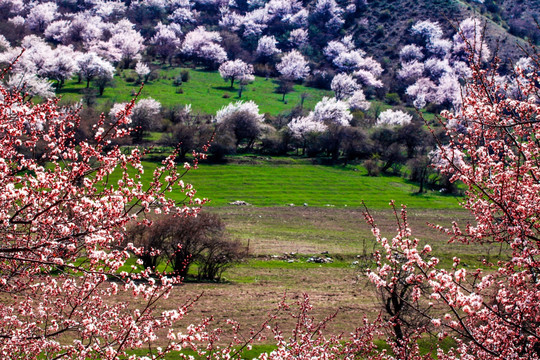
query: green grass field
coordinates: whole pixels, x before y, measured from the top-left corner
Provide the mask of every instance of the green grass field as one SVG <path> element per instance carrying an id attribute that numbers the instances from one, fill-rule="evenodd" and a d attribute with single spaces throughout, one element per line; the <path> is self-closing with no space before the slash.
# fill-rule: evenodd
<path id="1" fill-rule="evenodd" d="M 362 166 L 334 166 L 314 165 L 302 159 L 281 158 L 255 158 L 252 164 L 201 164 L 198 169 L 189 171 L 183 180 L 193 184 L 199 198 L 207 198 L 211 200 L 207 206 L 216 207 L 225 206 L 236 200 L 243 200 L 257 207 L 284 206 L 302 206 L 305 202 L 308 206 L 325 207 L 361 207 L 363 200 L 370 208 L 377 209 L 388 208 L 389 201 L 394 200 L 398 206 L 404 204 L 411 208 L 458 209 L 460 198 L 433 191 L 417 194 L 418 186 L 398 176 L 386 176 L 370 177 Z M 152 173 L 156 166 L 155 162 L 144 162 L 145 171 L 142 182 L 149 182 Z M 173 192 L 169 196 L 178 201 L 182 201 L 184 197 L 183 193 Z"/>
<path id="2" fill-rule="evenodd" d="M 369 177 L 362 166 L 328 166 L 297 163 L 297 164 L 262 163 L 250 165 L 243 164 L 201 165 L 197 170 L 188 172 L 185 179 L 192 183 L 198 191 L 198 196 L 211 199 L 210 206 L 224 206 L 236 200 L 243 200 L 257 207 L 297 205 L 301 206 L 306 203 L 310 206 L 351 207 L 360 207 L 363 200 L 370 208 L 388 208 L 389 201 L 394 200 L 398 205 L 405 204 L 412 208 L 454 209 L 459 207 L 458 198 L 431 191 L 423 194 L 417 194 L 418 186 L 408 182 L 399 176 L 389 176 Z"/>
<path id="3" fill-rule="evenodd" d="M 164 107 L 171 107 L 179 105 L 191 104 L 194 111 L 212 114 L 222 107 L 232 102 L 240 100 L 246 101 L 253 100 L 258 104 L 262 113 L 269 113 L 274 115 L 292 108 L 300 104 L 300 95 L 305 92 L 309 95 L 305 100 L 304 106 L 310 110 L 323 96 L 333 96 L 333 92 L 299 85 L 294 85 L 294 91 L 286 95 L 286 102 L 282 102 L 282 95 L 275 92 L 277 85 L 275 80 L 259 77 L 243 92 L 241 100 L 238 96 L 238 87 L 236 83 L 233 89 L 229 88 L 229 83 L 224 81 L 217 71 L 207 71 L 200 69 L 187 69 L 190 74 L 190 80 L 177 87 L 173 83 L 183 69 L 177 68 L 164 67 L 158 74 L 158 78 L 145 84 L 141 94 L 141 98 L 151 97 L 161 102 Z M 127 82 L 126 77 L 137 77 L 132 70 L 124 70 L 121 76 L 114 76 L 114 87 L 107 87 L 103 95 L 97 98 L 98 104 L 104 105 L 130 101 L 133 95 L 141 88 L 133 82 Z M 74 102 L 81 99 L 86 85 L 85 82 L 77 83 L 76 79 L 68 80 L 65 85 L 58 93 L 64 102 Z M 183 93 L 177 93 L 178 89 L 182 89 Z"/>
<path id="4" fill-rule="evenodd" d="M 224 81 L 217 71 L 208 71 L 201 69 L 192 69 L 163 67 L 160 71 L 156 71 L 157 79 L 147 82 L 144 87 L 140 96 L 142 98 L 151 97 L 159 101 L 165 107 L 191 104 L 194 111 L 209 114 L 213 114 L 222 107 L 232 102 L 241 100 L 246 101 L 252 100 L 258 104 L 261 112 L 273 115 L 288 111 L 301 104 L 301 93 L 307 94 L 304 104 L 305 109 L 311 109 L 325 96 L 334 96 L 332 91 L 313 88 L 301 85 L 294 85 L 294 91 L 286 95 L 286 102 L 282 102 L 282 95 L 275 92 L 278 85 L 275 79 L 266 79 L 258 76 L 253 83 L 248 85 L 241 98 L 238 98 L 238 87 L 236 83 L 233 89 L 229 88 L 229 83 Z M 114 86 L 106 88 L 104 94 L 96 98 L 97 104 L 105 107 L 109 107 L 118 102 L 129 102 L 141 86 L 133 82 L 126 82 L 127 78 L 137 78 L 133 70 L 123 70 L 120 76 L 114 76 Z M 78 84 L 76 78 L 66 82 L 64 86 L 57 94 L 61 98 L 63 103 L 72 103 L 82 99 L 86 84 L 84 81 Z M 380 112 L 393 107 L 381 101 L 371 100 L 372 106 L 368 112 L 368 116 L 375 117 Z M 190 80 L 178 87 L 173 84 L 175 79 L 180 76 L 181 70 L 188 70 L 190 74 Z M 429 121 L 433 119 L 433 114 L 424 113 L 424 117 Z M 180 88 L 183 93 L 177 93 Z M 409 111 L 413 112 L 412 107 Z"/>

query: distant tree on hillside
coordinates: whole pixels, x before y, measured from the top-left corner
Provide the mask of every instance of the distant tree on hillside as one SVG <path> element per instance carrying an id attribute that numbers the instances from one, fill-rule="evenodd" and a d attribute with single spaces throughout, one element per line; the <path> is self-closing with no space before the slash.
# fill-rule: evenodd
<path id="1" fill-rule="evenodd" d="M 181 42 L 177 35 L 171 28 L 164 25 L 160 23 L 157 27 L 157 32 L 150 40 L 156 54 L 162 59 L 163 63 L 167 61 L 171 64 L 172 57 L 179 49 Z"/>
<path id="2" fill-rule="evenodd" d="M 250 150 L 253 146 L 256 139 L 260 136 L 262 123 L 264 119 L 263 115 L 259 113 L 259 106 L 252 101 L 243 102 L 239 101 L 235 103 L 231 103 L 217 111 L 215 118 L 215 121 L 218 125 L 218 132 L 228 132 L 234 136 L 236 150 L 243 141 L 247 141 L 246 149 Z"/>
<path id="3" fill-rule="evenodd" d="M 309 73 L 309 67 L 307 62 L 302 54 L 296 50 L 292 50 L 292 51 L 284 55 L 281 60 L 276 66 L 277 71 L 280 73 L 282 78 L 288 81 L 292 81 L 299 80 L 303 79 L 307 77 Z"/>
<path id="4" fill-rule="evenodd" d="M 77 63 L 79 71 L 80 78 L 86 80 L 86 88 L 88 88 L 91 81 L 98 78 L 107 79 L 112 79 L 115 70 L 112 64 L 103 59 L 96 54 L 91 52 L 79 55 L 77 59 Z"/>
<path id="5" fill-rule="evenodd" d="M 186 34 L 181 49 L 182 53 L 187 56 L 193 57 L 204 62 L 211 67 L 224 62 L 227 60 L 227 54 L 220 44 L 221 36 L 216 32 L 206 31 L 203 26 L 199 26 L 194 30 Z"/>
<path id="6" fill-rule="evenodd" d="M 479 21 L 472 18 L 464 19 L 459 25 L 458 31 L 451 40 L 443 37 L 443 31 L 438 23 L 427 20 L 417 22 L 411 29 L 412 34 L 416 36 L 417 44 L 407 45 L 401 49 L 400 54 L 401 67 L 398 72 L 398 77 L 404 80 L 408 86 L 405 92 L 413 100 L 413 104 L 418 108 L 425 107 L 427 103 L 441 104 L 446 106 L 459 107 L 462 101 L 460 80 L 471 78 L 471 72 L 467 64 L 470 58 L 477 58 L 482 61 L 486 61 L 491 54 L 482 36 L 482 28 Z M 467 46 L 474 48 L 473 56 L 469 57 L 467 50 Z"/>
<path id="7" fill-rule="evenodd" d="M 247 83 L 254 80 L 253 71 L 253 65 L 247 64 L 241 60 L 237 59 L 238 60 L 224 62 L 219 68 L 219 72 L 222 78 L 227 81 L 230 80 L 230 87 L 233 88 L 235 80 L 243 81 Z"/>

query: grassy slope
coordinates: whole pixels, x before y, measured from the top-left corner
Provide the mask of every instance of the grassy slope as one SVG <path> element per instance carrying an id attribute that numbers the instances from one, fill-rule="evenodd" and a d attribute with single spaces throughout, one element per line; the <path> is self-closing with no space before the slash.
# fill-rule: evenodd
<path id="1" fill-rule="evenodd" d="M 352 167 L 337 167 L 314 165 L 271 165 L 267 164 L 249 165 L 213 165 L 201 166 L 199 170 L 189 173 L 186 179 L 196 185 L 199 196 L 212 199 L 211 206 L 222 206 L 236 200 L 244 200 L 256 206 L 285 206 L 291 203 L 298 205 L 306 203 L 310 206 L 323 206 L 330 205 L 338 207 L 352 206 L 359 207 L 363 199 L 371 208 L 387 208 L 389 200 L 395 200 L 398 205 L 402 203 L 414 208 L 458 208 L 457 198 L 433 192 L 417 195 L 417 186 L 408 183 L 400 177 L 389 176 L 369 177 L 361 167 L 358 172 Z"/>
<path id="2" fill-rule="evenodd" d="M 209 206 L 224 206 L 235 200 L 244 200 L 258 207 L 283 206 L 290 204 L 302 205 L 306 203 L 310 206 L 360 207 L 363 199 L 370 208 L 379 209 L 387 207 L 390 200 L 394 200 L 398 204 L 406 204 L 412 208 L 457 209 L 459 198 L 432 191 L 421 194 L 416 194 L 418 187 L 398 176 L 389 176 L 369 177 L 363 167 L 349 166 L 332 166 L 314 165 L 306 161 L 286 158 L 270 159 L 257 157 L 252 160 L 253 164 L 222 164 L 218 165 L 200 164 L 199 169 L 188 172 L 183 180 L 193 184 L 198 191 L 197 196 L 211 199 Z M 156 164 L 152 162 L 144 162 L 145 171 L 142 182 L 148 182 Z M 183 194 L 173 192 L 170 196 L 178 201 L 184 200 Z"/>
<path id="3" fill-rule="evenodd" d="M 177 93 L 177 88 L 173 84 L 174 79 L 179 76 L 182 69 L 166 67 L 158 71 L 159 75 L 157 79 L 148 82 L 142 90 L 141 98 L 151 97 L 161 102 L 164 107 L 172 107 L 178 105 L 192 104 L 192 108 L 196 111 L 212 114 L 223 106 L 235 101 L 241 100 L 245 101 L 252 100 L 259 105 L 261 112 L 276 115 L 281 112 L 291 109 L 300 104 L 300 95 L 304 92 L 310 94 L 303 105 L 310 109 L 324 96 L 332 96 L 332 92 L 298 85 L 294 85 L 294 92 L 286 95 L 286 102 L 281 101 L 282 95 L 275 93 L 277 85 L 274 80 L 257 77 L 254 83 L 248 86 L 239 100 L 237 92 L 238 84 L 232 90 L 216 71 L 206 71 L 198 69 L 189 69 L 191 79 L 181 85 L 182 94 Z M 111 106 L 113 103 L 130 101 L 132 97 L 139 89 L 139 85 L 126 82 L 125 75 L 135 77 L 130 69 L 123 72 L 122 76 L 115 76 L 115 86 L 111 88 L 106 88 L 103 96 L 97 98 L 98 103 Z M 86 83 L 77 84 L 76 80 L 71 80 L 57 93 L 67 102 L 71 102 L 80 100 Z M 225 93 L 230 98 L 222 98 Z"/>

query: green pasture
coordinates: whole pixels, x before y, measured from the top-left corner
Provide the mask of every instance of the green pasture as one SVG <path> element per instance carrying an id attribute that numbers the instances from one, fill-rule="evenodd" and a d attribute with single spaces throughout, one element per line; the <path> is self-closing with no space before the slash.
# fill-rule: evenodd
<path id="1" fill-rule="evenodd" d="M 277 348 L 275 345 L 269 344 L 255 344 L 249 349 L 244 349 L 237 355 L 239 359 L 253 359 L 265 353 L 270 353 Z M 434 345 L 436 341 L 435 338 L 426 337 L 418 340 L 418 344 L 422 355 L 431 354 L 434 359 L 437 359 L 436 352 L 436 348 Z M 170 360 L 182 358 L 183 355 L 187 357 L 191 356 L 196 360 L 209 358 L 208 354 L 203 356 L 199 355 L 194 351 L 190 349 L 187 349 L 180 352 L 171 352 L 163 357 L 164 360 L 170 359 Z M 439 346 L 444 350 L 447 351 L 456 345 L 454 341 L 450 338 L 446 338 L 442 341 L 438 341 Z M 392 353 L 390 346 L 383 339 L 376 339 L 374 342 L 378 349 L 384 349 Z M 156 354 L 144 349 L 139 349 L 128 352 L 131 354 L 142 356 Z"/>
<path id="2" fill-rule="evenodd" d="M 237 359 L 252 359 L 257 357 L 264 353 L 269 353 L 276 349 L 276 345 L 260 344 L 254 344 L 250 350 L 246 348 L 240 351 L 237 355 Z M 203 359 L 208 359 L 210 354 L 207 354 L 204 356 L 199 355 L 194 351 L 190 349 L 186 349 L 179 352 L 175 351 L 167 354 L 162 358 L 166 360 L 182 359 L 182 356 L 191 357 L 196 360 Z M 131 354 L 142 356 L 152 355 L 152 354 L 156 355 L 156 352 L 153 353 L 148 351 L 147 349 L 139 349 L 128 352 Z M 239 349 L 238 347 L 235 348 Z"/>
<path id="3" fill-rule="evenodd" d="M 302 206 L 305 202 L 308 206 L 347 207 L 360 207 L 363 200 L 371 208 L 388 208 L 389 201 L 394 200 L 398 205 L 405 204 L 412 208 L 429 208 L 438 209 L 459 208 L 459 199 L 453 196 L 444 195 L 433 191 L 417 195 L 418 186 L 398 176 L 388 176 L 370 177 L 362 166 L 330 166 L 306 164 L 250 164 L 203 165 L 187 174 L 185 180 L 191 182 L 198 191 L 197 196 L 211 199 L 210 206 L 223 206 L 237 200 L 242 200 L 258 207 L 295 205 Z"/>
<path id="4" fill-rule="evenodd" d="M 286 95 L 285 102 L 281 101 L 283 95 L 275 92 L 278 85 L 276 80 L 259 77 L 243 91 L 242 97 L 238 98 L 238 84 L 234 83 L 234 88 L 230 88 L 229 83 L 224 81 L 217 71 L 208 71 L 200 69 L 189 69 L 164 67 L 157 72 L 157 78 L 146 83 L 142 90 L 141 98 L 151 97 L 161 102 L 164 107 L 191 104 L 194 111 L 212 114 L 222 107 L 232 102 L 240 100 L 245 101 L 252 100 L 258 104 L 262 113 L 268 113 L 275 115 L 301 104 L 301 93 L 308 93 L 303 106 L 310 109 L 324 96 L 333 96 L 333 92 L 294 84 L 294 91 Z M 103 95 L 96 98 L 98 104 L 111 106 L 115 103 L 130 101 L 141 86 L 133 82 L 128 82 L 129 77 L 136 80 L 137 76 L 133 70 L 125 70 L 114 77 L 114 87 L 107 87 Z M 77 83 L 75 78 L 66 82 L 65 86 L 57 93 L 66 103 L 78 101 L 82 98 L 86 86 L 86 82 Z M 188 70 L 190 74 L 190 80 L 179 86 L 174 85 L 175 79 L 180 76 L 181 70 Z"/>
<path id="5" fill-rule="evenodd" d="M 273 115 L 288 111 L 301 104 L 301 95 L 305 92 L 304 108 L 311 109 L 325 96 L 333 96 L 333 91 L 313 88 L 297 84 L 294 85 L 294 91 L 286 95 L 285 102 L 281 100 L 283 95 L 275 92 L 278 85 L 276 79 L 259 77 L 243 91 L 242 97 L 238 99 L 238 91 L 239 85 L 235 83 L 234 88 L 230 88 L 229 83 L 223 80 L 217 71 L 210 71 L 199 69 L 164 67 L 156 72 L 157 78 L 144 84 L 140 98 L 151 97 L 159 101 L 165 107 L 181 106 L 191 104 L 194 111 L 209 114 L 213 114 L 222 107 L 232 102 L 252 100 L 258 104 L 261 112 Z M 118 102 L 129 102 L 141 87 L 135 82 L 127 80 L 138 78 L 133 70 L 124 70 L 114 77 L 113 86 L 105 89 L 103 96 L 97 96 L 95 100 L 99 106 L 109 107 Z M 78 83 L 76 78 L 66 81 L 63 88 L 56 93 L 64 103 L 72 103 L 82 99 L 85 91 L 86 81 Z M 372 105 L 368 113 L 371 117 L 377 117 L 378 113 L 393 107 L 379 100 L 371 100 Z M 175 79 L 179 77 L 182 70 L 189 70 L 190 80 L 179 86 L 174 85 Z M 423 111 L 423 115 L 427 121 L 433 120 L 433 114 Z M 411 113 L 414 109 L 408 109 Z"/>
<path id="6" fill-rule="evenodd" d="M 361 207 L 363 201 L 372 209 L 388 208 L 389 201 L 394 200 L 397 205 L 404 204 L 411 208 L 458 209 L 460 198 L 434 191 L 418 194 L 418 184 L 411 183 L 399 176 L 382 175 L 377 177 L 370 177 L 362 166 L 336 166 L 314 165 L 305 161 L 293 161 L 282 163 L 278 160 L 269 159 L 251 164 L 200 164 L 198 168 L 190 171 L 182 179 L 194 185 L 198 197 L 211 199 L 207 207 L 225 206 L 237 200 L 243 200 L 257 207 L 303 205 L 319 207 Z M 145 171 L 141 179 L 143 183 L 149 183 L 153 172 L 157 164 L 153 162 L 143 162 Z M 182 201 L 186 198 L 183 193 L 173 191 L 168 195 L 176 201 Z M 117 174 L 110 179 L 116 181 Z"/>

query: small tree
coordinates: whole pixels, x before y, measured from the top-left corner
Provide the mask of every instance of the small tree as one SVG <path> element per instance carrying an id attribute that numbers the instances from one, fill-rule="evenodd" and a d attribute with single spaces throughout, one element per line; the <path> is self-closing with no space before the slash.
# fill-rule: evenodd
<path id="1" fill-rule="evenodd" d="M 259 113 L 259 107 L 252 101 L 244 102 L 240 101 L 230 104 L 222 108 L 216 113 L 215 120 L 219 127 L 218 132 L 228 132 L 235 136 L 236 150 L 243 141 L 247 141 L 246 150 L 251 149 L 255 141 L 259 136 L 261 131 L 260 127 L 264 119 L 263 115 Z"/>
<path id="2" fill-rule="evenodd" d="M 302 79 L 306 78 L 309 74 L 309 70 L 308 63 L 302 55 L 301 53 L 296 50 L 291 51 L 283 56 L 280 63 L 276 65 L 276 69 L 281 75 L 281 77 L 287 81 L 293 81 Z"/>
<path id="3" fill-rule="evenodd" d="M 161 123 L 160 112 L 161 114 L 161 105 L 157 100 L 150 98 L 145 99 L 141 99 L 138 103 L 134 105 L 132 112 L 127 118 L 130 122 L 132 129 L 130 135 L 135 143 L 141 143 L 148 131 L 157 129 Z M 114 119 L 119 116 L 123 116 L 122 110 L 125 104 L 115 104 L 109 113 L 110 117 Z"/>
<path id="4" fill-rule="evenodd" d="M 291 81 L 284 79 L 286 78 L 282 78 L 279 80 L 279 84 L 276 90 L 276 93 L 284 95 L 282 97 L 282 101 L 285 102 L 285 96 L 289 93 L 293 91 L 293 84 Z"/>
<path id="5" fill-rule="evenodd" d="M 199 280 L 221 280 L 224 271 L 240 261 L 247 255 L 244 247 L 237 241 L 231 241 L 223 238 L 221 239 L 212 239 L 206 242 L 205 248 L 201 253 L 197 260 L 198 268 L 198 274 L 197 276 Z"/>
<path id="6" fill-rule="evenodd" d="M 228 240 L 225 234 L 225 225 L 217 215 L 206 213 L 201 213 L 196 217 L 180 217 L 172 215 L 162 215 L 154 218 L 151 227 L 143 224 L 132 226 L 128 232 L 127 241 L 132 241 L 135 245 L 144 247 L 145 252 L 137 254 L 143 261 L 143 265 L 149 267 L 155 267 L 160 258 L 166 258 L 173 269 L 174 274 L 185 278 L 188 274 L 190 266 L 194 263 L 198 263 L 198 278 L 208 280 L 219 279 L 225 269 L 241 259 L 243 254 L 239 243 Z"/>
<path id="7" fill-rule="evenodd" d="M 222 78 L 226 81 L 230 80 L 230 87 L 233 88 L 234 82 L 236 80 L 242 81 L 249 82 L 254 80 L 253 71 L 253 66 L 245 63 L 241 60 L 237 59 L 238 60 L 224 62 L 219 68 L 219 72 Z"/>

